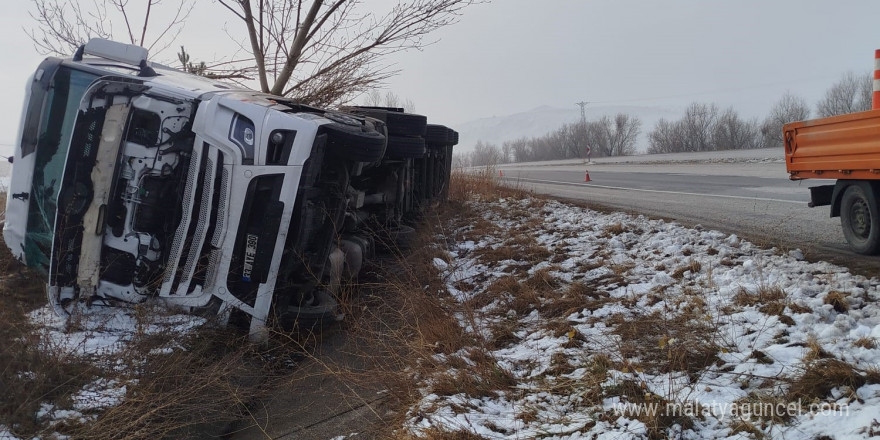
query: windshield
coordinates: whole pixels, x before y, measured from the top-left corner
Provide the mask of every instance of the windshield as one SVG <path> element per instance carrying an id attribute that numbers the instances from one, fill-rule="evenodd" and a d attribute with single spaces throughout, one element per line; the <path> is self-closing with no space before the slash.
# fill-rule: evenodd
<path id="1" fill-rule="evenodd" d="M 35 162 L 25 240 L 25 258 L 29 266 L 48 272 L 56 210 L 56 201 L 75 119 L 77 115 L 81 99 L 88 87 L 97 77 L 93 74 L 71 69 L 63 66 L 55 73 L 44 103 L 32 102 L 28 105 L 43 105 L 40 120 Z"/>

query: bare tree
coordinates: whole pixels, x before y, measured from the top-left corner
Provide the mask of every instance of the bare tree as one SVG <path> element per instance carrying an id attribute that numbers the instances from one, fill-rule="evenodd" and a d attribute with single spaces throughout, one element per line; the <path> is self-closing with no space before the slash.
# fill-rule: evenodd
<path id="1" fill-rule="evenodd" d="M 254 58 L 236 61 L 253 67 L 261 90 L 279 95 L 291 96 L 316 105 L 326 105 L 342 102 L 354 95 L 363 93 L 396 73 L 381 62 L 383 56 L 403 50 L 422 47 L 432 42 L 426 39 L 431 32 L 455 22 L 463 8 L 481 0 L 400 0 L 390 11 L 376 12 L 369 10 L 359 0 L 217 0 L 243 22 L 247 32 L 247 43 L 240 42 Z"/>
<path id="2" fill-rule="evenodd" d="M 844 74 L 842 78 L 826 91 L 824 98 L 817 103 L 817 114 L 821 117 L 825 117 L 862 111 L 870 110 L 873 85 L 873 80 L 872 73 L 858 74 L 851 71 Z"/>
<path id="3" fill-rule="evenodd" d="M 366 93 L 364 100 L 364 106 L 382 106 L 384 103 L 384 97 L 382 93 L 381 93 L 379 89 L 374 89 Z"/>
<path id="4" fill-rule="evenodd" d="M 524 137 L 511 141 L 505 142 L 505 145 L 510 145 L 512 153 L 512 158 L 513 162 L 523 162 L 532 161 L 533 157 L 530 145 L 530 139 Z"/>
<path id="5" fill-rule="evenodd" d="M 860 87 L 857 100 L 857 107 L 862 111 L 866 111 L 873 108 L 873 86 L 874 88 L 873 72 L 868 72 L 864 74 L 863 80 L 860 83 Z"/>
<path id="6" fill-rule="evenodd" d="M 512 145 L 508 142 L 504 142 L 501 147 L 501 154 L 500 163 L 510 163 L 513 155 L 513 150 Z"/>
<path id="7" fill-rule="evenodd" d="M 682 118 L 677 121 L 669 121 L 661 118 L 649 134 L 649 144 L 648 153 L 666 153 L 756 148 L 763 146 L 763 139 L 756 120 L 747 121 L 742 119 L 732 107 L 719 114 L 717 107 L 713 104 L 692 103 L 686 110 Z"/>
<path id="8" fill-rule="evenodd" d="M 680 123 L 682 132 L 683 151 L 691 152 L 700 151 L 709 151 L 714 149 L 711 139 L 713 130 L 718 116 L 718 110 L 716 104 L 707 104 L 694 102 L 688 106 Z"/>
<path id="9" fill-rule="evenodd" d="M 542 136 L 531 138 L 525 137 L 503 143 L 499 149 L 493 145 L 478 141 L 477 148 L 471 156 L 474 165 L 505 163 L 510 161 L 519 162 L 582 158 L 586 157 L 583 132 L 587 131 L 586 139 L 595 156 L 624 155 L 633 154 L 641 123 L 640 119 L 624 114 L 619 114 L 612 118 L 606 115 L 596 121 L 587 121 L 586 126 L 581 122 L 566 124 Z"/>
<path id="10" fill-rule="evenodd" d="M 403 108 L 408 112 L 415 112 L 415 104 L 411 99 L 407 98 L 403 100 L 396 94 L 392 91 L 388 91 L 383 95 L 378 89 L 374 89 L 366 94 L 364 101 L 365 106 L 394 107 Z"/>
<path id="11" fill-rule="evenodd" d="M 130 6 L 130 0 L 94 0 L 90 2 L 84 2 L 57 0 L 32 0 L 34 8 L 30 15 L 36 22 L 36 26 L 27 31 L 37 50 L 45 54 L 68 56 L 91 38 L 96 37 L 112 39 L 123 39 L 132 44 L 142 46 L 155 53 L 160 53 L 175 42 L 194 6 L 196 0 L 184 0 L 174 1 L 164 4 L 163 0 L 142 0 Z M 120 23 L 124 25 L 125 35 L 114 34 L 111 23 Z M 157 12 L 164 12 L 157 23 Z"/>
<path id="12" fill-rule="evenodd" d="M 764 141 L 765 147 L 781 147 L 783 144 L 783 137 L 782 128 L 784 124 L 791 122 L 805 120 L 810 117 L 810 109 L 805 100 L 795 95 L 790 92 L 786 92 L 783 96 L 771 109 L 769 114 L 765 119 L 761 127 L 761 131 Z"/>
<path id="13" fill-rule="evenodd" d="M 618 156 L 631 155 L 635 153 L 635 143 L 640 132 L 641 122 L 638 118 L 632 117 L 623 113 L 618 113 L 611 124 L 605 128 L 609 129 L 608 136 L 611 156 Z"/>
<path id="14" fill-rule="evenodd" d="M 586 137 L 588 146 L 590 147 L 593 155 L 599 157 L 610 156 L 612 151 L 608 135 L 609 131 L 610 119 L 606 116 L 604 116 L 596 121 L 588 121 L 586 129 L 587 134 Z"/>
<path id="15" fill-rule="evenodd" d="M 473 152 L 471 154 L 471 161 L 470 159 L 471 166 L 494 166 L 500 163 L 502 154 L 498 147 L 494 144 L 486 143 L 482 141 L 478 141 Z"/>
<path id="16" fill-rule="evenodd" d="M 652 154 L 669 153 L 682 151 L 683 145 L 681 129 L 681 125 L 677 122 L 671 122 L 665 119 L 661 118 L 655 125 L 654 129 L 648 135 L 649 142 L 648 153 Z"/>
<path id="17" fill-rule="evenodd" d="M 713 150 L 744 149 L 760 148 L 763 145 L 758 124 L 756 120 L 747 121 L 742 119 L 733 108 L 727 108 L 717 119 L 712 131 L 711 140 Z"/>

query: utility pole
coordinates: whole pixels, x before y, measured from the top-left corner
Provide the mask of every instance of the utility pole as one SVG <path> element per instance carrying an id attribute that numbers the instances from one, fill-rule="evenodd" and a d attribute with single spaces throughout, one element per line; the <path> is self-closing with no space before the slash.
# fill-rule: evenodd
<path id="1" fill-rule="evenodd" d="M 585 107 L 590 103 L 586 101 L 582 101 L 580 102 L 574 103 L 580 107 L 581 115 L 581 121 L 584 126 L 586 126 Z"/>
<path id="2" fill-rule="evenodd" d="M 586 158 L 589 162 L 591 154 L 591 150 L 588 144 L 587 133 L 587 129 L 585 111 L 586 106 L 590 103 L 586 101 L 582 101 L 574 103 L 580 107 L 581 115 L 581 126 L 583 131 L 581 136 L 583 136 L 582 141 L 585 147 Z"/>

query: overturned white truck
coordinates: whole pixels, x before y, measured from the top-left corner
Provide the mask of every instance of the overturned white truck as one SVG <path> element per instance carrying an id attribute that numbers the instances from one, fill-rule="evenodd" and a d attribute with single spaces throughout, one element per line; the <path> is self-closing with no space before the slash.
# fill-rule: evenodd
<path id="1" fill-rule="evenodd" d="M 289 327 L 304 321 L 312 323 L 337 317 L 336 289 L 343 278 L 353 277 L 380 246 L 392 246 L 412 233 L 411 222 L 425 206 L 446 195 L 453 147 L 459 134 L 443 125 L 428 125 L 425 116 L 404 113 L 403 109 L 354 107 L 335 112 L 306 106 L 285 98 L 239 88 L 149 62 L 144 48 L 94 38 L 69 59 L 47 58 L 29 80 L 15 153 L 3 237 L 16 258 L 46 274 L 49 301 L 62 316 L 79 300 L 135 303 L 153 299 L 199 312 L 216 313 L 261 334 L 268 324 Z"/>

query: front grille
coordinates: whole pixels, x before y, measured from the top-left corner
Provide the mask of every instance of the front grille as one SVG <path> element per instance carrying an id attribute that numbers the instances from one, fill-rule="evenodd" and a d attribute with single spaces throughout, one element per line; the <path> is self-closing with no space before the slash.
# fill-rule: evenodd
<path id="1" fill-rule="evenodd" d="M 208 237 L 215 235 L 218 218 L 223 218 L 219 215 L 221 204 L 225 206 L 228 178 L 222 165 L 222 155 L 215 149 L 210 148 L 206 143 L 199 149 L 193 149 L 184 196 L 182 209 L 183 215 L 175 235 L 167 261 L 165 276 L 160 295 L 166 296 L 174 294 L 185 295 L 193 290 L 196 284 L 204 285 L 209 268 L 211 248 Z"/>
<path id="2" fill-rule="evenodd" d="M 221 167 L 220 179 L 218 197 L 218 203 L 215 205 L 218 212 L 225 213 L 227 209 L 227 201 L 229 194 L 229 173 L 225 167 L 222 167 L 223 154 L 219 154 L 219 160 Z M 219 247 L 225 232 L 226 220 L 226 216 L 217 216 L 216 221 L 211 223 L 216 226 L 215 227 L 211 241 L 211 245 L 215 247 Z"/>

